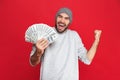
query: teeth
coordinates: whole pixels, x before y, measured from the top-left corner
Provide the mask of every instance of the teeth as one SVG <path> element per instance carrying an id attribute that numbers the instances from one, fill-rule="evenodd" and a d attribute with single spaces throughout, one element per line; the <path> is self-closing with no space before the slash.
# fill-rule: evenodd
<path id="1" fill-rule="evenodd" d="M 64 24 L 59 24 L 60 26 L 64 26 Z"/>

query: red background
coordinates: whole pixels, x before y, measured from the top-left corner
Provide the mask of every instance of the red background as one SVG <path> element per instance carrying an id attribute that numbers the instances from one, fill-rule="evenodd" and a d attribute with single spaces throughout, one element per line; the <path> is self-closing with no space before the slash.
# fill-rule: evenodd
<path id="1" fill-rule="evenodd" d="M 91 65 L 90 66 L 84 65 L 84 64 L 80 62 L 80 80 L 120 80 L 120 52 L 119 48 L 120 42 L 120 35 L 119 37 L 120 31 L 119 32 L 120 22 L 120 1 L 118 0 L 70 0 L 51 0 L 53 1 L 47 0 L 0 0 L 0 80 L 39 80 L 39 65 L 35 67 L 31 67 L 29 63 L 29 55 L 31 48 L 31 44 L 24 41 L 24 34 L 26 30 L 31 24 L 36 23 L 45 23 L 51 26 L 54 26 L 55 19 L 54 17 L 56 13 L 57 10 L 62 7 L 66 7 L 70 8 L 73 12 L 73 20 L 72 24 L 70 28 L 75 30 L 80 34 L 85 45 L 87 49 L 89 49 L 94 39 L 94 35 L 93 33 L 95 29 L 101 29 L 103 32 L 101 37 L 101 41 L 97 51 L 97 53 Z"/>

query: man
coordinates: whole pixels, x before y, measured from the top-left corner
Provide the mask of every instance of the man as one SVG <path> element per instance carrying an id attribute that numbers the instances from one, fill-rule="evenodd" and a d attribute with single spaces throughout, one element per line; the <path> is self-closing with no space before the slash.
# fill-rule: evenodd
<path id="1" fill-rule="evenodd" d="M 72 30 L 68 29 L 68 26 L 71 24 L 72 20 L 72 13 L 70 9 L 66 8 L 61 8 L 57 13 L 56 15 L 55 30 L 58 34 L 58 39 L 53 43 L 49 45 L 48 41 L 46 39 L 42 39 L 38 40 L 36 44 L 33 47 L 33 51 L 32 49 L 30 59 L 31 65 L 35 66 L 41 62 L 41 69 L 40 76 L 40 80 L 77 80 L 79 79 L 78 75 L 78 59 L 85 63 L 89 65 L 92 62 L 93 58 L 95 55 L 99 41 L 101 33 L 101 30 L 95 30 L 95 39 L 90 49 L 87 51 L 82 42 L 82 41 L 77 32 Z"/>

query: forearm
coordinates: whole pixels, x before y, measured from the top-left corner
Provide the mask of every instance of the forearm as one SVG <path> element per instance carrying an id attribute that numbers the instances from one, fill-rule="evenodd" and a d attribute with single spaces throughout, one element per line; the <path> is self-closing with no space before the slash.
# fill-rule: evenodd
<path id="1" fill-rule="evenodd" d="M 45 50 L 48 46 L 48 40 L 43 38 L 39 40 L 38 40 L 35 45 L 36 49 L 35 53 L 30 57 L 31 66 L 32 65 L 34 66 L 40 63 L 40 60 Z"/>
<path id="2" fill-rule="evenodd" d="M 90 61 L 91 63 L 96 53 L 99 42 L 98 40 L 95 40 L 90 49 L 88 50 L 87 55 L 87 56 Z"/>
<path id="3" fill-rule="evenodd" d="M 30 57 L 30 61 L 32 66 L 34 66 L 40 63 L 40 59 L 41 59 L 42 54 L 39 54 L 39 52 L 37 51 Z M 39 55 L 38 54 L 39 54 Z"/>

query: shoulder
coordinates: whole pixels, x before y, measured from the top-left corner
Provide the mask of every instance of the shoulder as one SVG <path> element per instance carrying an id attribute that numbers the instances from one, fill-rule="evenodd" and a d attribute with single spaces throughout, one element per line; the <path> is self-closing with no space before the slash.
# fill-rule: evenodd
<path id="1" fill-rule="evenodd" d="M 68 32 L 77 40 L 81 40 L 81 37 L 77 31 L 68 29 Z"/>
<path id="2" fill-rule="evenodd" d="M 68 28 L 68 32 L 72 34 L 78 34 L 77 31 L 69 29 Z"/>
<path id="3" fill-rule="evenodd" d="M 80 37 L 79 36 L 78 32 L 74 30 L 68 29 L 68 33 L 72 34 L 72 35 L 76 36 Z"/>

